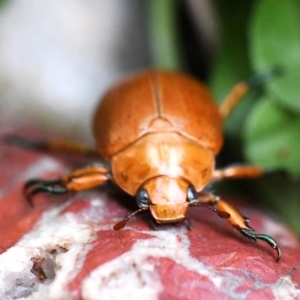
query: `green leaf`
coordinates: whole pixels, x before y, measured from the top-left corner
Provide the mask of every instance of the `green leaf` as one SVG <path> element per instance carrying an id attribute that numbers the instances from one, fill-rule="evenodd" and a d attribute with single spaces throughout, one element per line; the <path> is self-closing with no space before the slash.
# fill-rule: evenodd
<path id="1" fill-rule="evenodd" d="M 223 100 L 234 86 L 236 84 L 240 81 L 245 79 L 251 74 L 247 52 L 247 28 L 249 20 L 249 13 L 253 4 L 253 1 L 247 1 L 237 2 L 234 0 L 221 1 L 215 0 L 214 3 L 219 14 L 220 22 L 220 26 L 222 37 L 221 44 L 216 54 L 214 61 L 210 78 L 210 86 L 219 103 L 223 101 Z M 252 103 L 251 97 L 247 97 L 247 99 L 243 99 L 235 109 L 226 121 L 225 128 L 227 134 L 233 138 L 240 137 L 242 133 L 240 129 L 243 125 L 243 122 L 248 111 Z"/>
<path id="2" fill-rule="evenodd" d="M 300 2 L 297 0 L 262 0 L 257 2 L 254 12 L 252 22 L 250 26 L 250 55 L 254 69 L 258 72 L 271 67 L 280 67 L 282 70 L 282 75 L 270 82 L 267 86 L 267 90 L 277 96 L 272 100 L 278 102 L 288 108 L 296 110 L 300 113 L 300 90 L 299 86 L 300 70 Z"/>
<path id="3" fill-rule="evenodd" d="M 300 211 L 299 198 L 300 200 L 299 187 L 299 181 L 293 180 L 287 176 L 283 176 L 280 178 L 273 178 L 269 176 L 262 179 L 259 183 L 255 185 L 255 192 L 258 194 L 257 199 L 261 205 L 263 202 L 265 207 L 275 212 L 283 218 L 287 224 L 289 224 L 294 231 L 300 236 L 300 224 L 299 219 Z"/>
<path id="4" fill-rule="evenodd" d="M 150 50 L 154 65 L 157 67 L 174 70 L 182 69 L 183 65 L 183 60 L 181 51 L 178 27 L 177 23 L 178 23 L 178 0 L 152 0 L 148 2 L 148 32 L 150 43 Z"/>
<path id="5" fill-rule="evenodd" d="M 6 0 L 0 0 L 0 9 L 4 3 L 8 1 Z"/>
<path id="6" fill-rule="evenodd" d="M 266 168 L 275 169 L 285 169 L 295 175 L 300 175 L 300 119 L 298 115 L 285 111 L 276 105 L 274 97 L 267 97 L 260 100 L 252 111 L 246 123 L 245 138 L 245 150 L 248 160 L 255 164 Z"/>

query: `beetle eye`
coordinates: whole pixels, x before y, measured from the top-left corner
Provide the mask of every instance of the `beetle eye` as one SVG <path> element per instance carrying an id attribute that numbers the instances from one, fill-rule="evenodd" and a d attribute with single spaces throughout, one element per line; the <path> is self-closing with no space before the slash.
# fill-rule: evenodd
<path id="1" fill-rule="evenodd" d="M 149 196 L 146 190 L 142 189 L 140 190 L 139 190 L 136 196 L 136 200 L 138 207 L 142 208 L 143 207 L 148 207 L 149 205 Z"/>
<path id="2" fill-rule="evenodd" d="M 188 202 L 196 202 L 198 198 L 198 195 L 194 187 L 193 186 L 189 186 L 187 190 L 187 198 Z"/>

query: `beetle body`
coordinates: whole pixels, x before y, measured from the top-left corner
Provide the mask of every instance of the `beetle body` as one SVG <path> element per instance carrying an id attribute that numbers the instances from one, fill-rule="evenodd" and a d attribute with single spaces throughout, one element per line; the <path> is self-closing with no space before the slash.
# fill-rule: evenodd
<path id="1" fill-rule="evenodd" d="M 227 219 L 230 224 L 248 238 L 255 240 L 259 239 L 266 242 L 277 251 L 277 262 L 282 254 L 274 238 L 264 234 L 255 234 L 248 224 L 249 220 L 227 202 L 202 190 L 210 183 L 227 178 L 245 178 L 262 176 L 265 171 L 261 168 L 253 166 L 235 166 L 219 170 L 215 170 L 215 157 L 221 149 L 223 142 L 222 122 L 250 87 L 246 82 L 240 82 L 218 108 L 205 86 L 187 75 L 159 70 L 148 70 L 128 78 L 111 88 L 105 95 L 97 108 L 93 124 L 93 128 L 98 154 L 110 163 L 110 169 L 100 166 L 87 167 L 62 176 L 56 180 L 31 179 L 24 185 L 25 197 L 32 204 L 32 197 L 40 192 L 56 193 L 77 192 L 97 186 L 111 180 L 126 192 L 135 197 L 139 208 L 114 226 L 115 231 L 123 228 L 131 217 L 137 213 L 149 210 L 157 223 L 169 223 L 182 221 L 186 218 L 189 205 L 206 207 L 216 212 L 221 217 Z M 48 149 L 90 154 L 95 154 L 95 151 L 69 143 L 58 141 L 33 143 L 25 139 L 12 137 L 15 142 L 34 149 Z"/>
<path id="2" fill-rule="evenodd" d="M 150 70 L 132 76 L 126 79 L 109 90 L 103 98 L 96 112 L 94 120 L 93 129 L 98 150 L 103 158 L 109 159 L 149 133 L 162 132 L 176 132 L 198 143 L 211 150 L 215 155 L 220 151 L 223 141 L 222 120 L 217 107 L 206 87 L 196 80 L 184 74 L 157 70 Z"/>
<path id="3" fill-rule="evenodd" d="M 206 88 L 196 80 L 186 75 L 164 71 L 150 70 L 134 76 L 112 88 L 104 97 L 97 110 L 94 121 L 94 134 L 98 150 L 102 156 L 111 161 L 112 176 L 116 184 L 129 194 L 136 195 L 139 190 L 144 189 L 148 192 L 152 216 L 159 222 L 172 222 L 184 219 L 187 211 L 187 189 L 191 185 L 199 192 L 206 186 L 211 179 L 214 166 L 214 157 L 219 151 L 223 142 L 222 129 L 222 120 L 217 107 Z"/>

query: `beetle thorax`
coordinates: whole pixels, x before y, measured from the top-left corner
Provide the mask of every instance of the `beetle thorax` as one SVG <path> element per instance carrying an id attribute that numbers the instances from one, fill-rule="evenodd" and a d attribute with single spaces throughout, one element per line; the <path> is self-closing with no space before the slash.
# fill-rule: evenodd
<path id="1" fill-rule="evenodd" d="M 124 190 L 128 193 L 134 196 L 144 183 L 152 178 L 162 176 L 166 176 L 172 178 L 182 178 L 193 185 L 197 191 L 201 190 L 207 185 L 211 178 L 214 167 L 214 155 L 210 150 L 190 140 L 178 133 L 174 132 L 164 132 L 160 133 L 154 133 L 148 134 L 126 149 L 114 156 L 111 162 L 113 177 L 116 183 Z"/>

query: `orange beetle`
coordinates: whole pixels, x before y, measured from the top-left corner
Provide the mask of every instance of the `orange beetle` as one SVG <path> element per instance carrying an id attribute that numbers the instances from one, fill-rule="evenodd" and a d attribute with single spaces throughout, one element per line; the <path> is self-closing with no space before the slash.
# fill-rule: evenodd
<path id="1" fill-rule="evenodd" d="M 247 91 L 250 85 L 246 82 L 240 82 L 218 108 L 205 86 L 194 79 L 184 74 L 157 70 L 148 70 L 127 78 L 111 88 L 101 101 L 95 115 L 93 127 L 98 153 L 101 157 L 110 162 L 110 170 L 98 165 L 81 169 L 55 180 L 32 179 L 25 184 L 25 193 L 29 203 L 34 195 L 42 192 L 57 193 L 76 192 L 91 188 L 111 180 L 127 193 L 136 197 L 138 209 L 114 226 L 115 231 L 123 228 L 131 217 L 139 212 L 150 210 L 153 218 L 157 223 L 167 223 L 184 221 L 189 206 L 200 206 L 207 207 L 217 212 L 219 216 L 227 219 L 233 227 L 237 229 L 245 236 L 254 240 L 259 239 L 266 242 L 277 251 L 277 262 L 281 256 L 281 251 L 274 239 L 264 234 L 255 234 L 248 224 L 249 220 L 243 216 L 231 205 L 210 193 L 202 192 L 209 183 L 226 178 L 258 177 L 266 173 L 263 169 L 251 166 L 235 166 L 220 170 L 215 170 L 215 157 L 219 152 L 223 143 L 222 123 L 224 119 Z M 74 144 L 57 141 L 38 143 L 22 140 L 21 143 L 35 149 L 45 149 L 64 150 L 87 153 L 95 152 L 79 147 Z"/>

